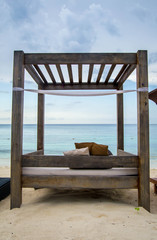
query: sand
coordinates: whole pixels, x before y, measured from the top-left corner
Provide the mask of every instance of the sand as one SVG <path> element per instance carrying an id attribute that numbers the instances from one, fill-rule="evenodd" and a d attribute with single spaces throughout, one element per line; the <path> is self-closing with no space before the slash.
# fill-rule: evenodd
<path id="1" fill-rule="evenodd" d="M 137 207 L 137 190 L 121 190 L 81 191 L 68 190 L 56 191 L 49 189 L 41 189 L 37 190 L 31 189 L 23 189 L 23 202 L 21 208 L 10 210 L 10 196 L 0 202 L 0 239 L 5 240 L 11 239 L 28 240 L 28 239 L 35 240 L 48 239 L 55 240 L 97 240 L 123 240 L 121 239 L 129 240 L 135 239 L 144 240 L 157 240 L 157 196 L 153 192 L 153 184 L 151 184 L 151 214 L 142 208 L 138 211 L 134 209 Z M 0 176 L 9 176 L 10 169 L 6 167 L 0 167 Z M 151 170 L 151 176 L 157 177 L 157 170 Z"/>

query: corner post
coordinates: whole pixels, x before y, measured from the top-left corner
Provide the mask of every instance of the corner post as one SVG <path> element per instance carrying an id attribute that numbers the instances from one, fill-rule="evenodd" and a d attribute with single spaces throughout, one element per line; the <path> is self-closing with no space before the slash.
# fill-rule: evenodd
<path id="1" fill-rule="evenodd" d="M 139 167 L 139 190 L 138 188 L 139 196 L 139 206 L 143 206 L 146 210 L 150 211 L 150 195 L 149 174 L 149 115 L 148 96 L 148 92 L 137 91 L 137 99 L 138 129 L 138 145 Z M 137 52 L 137 88 L 148 87 L 148 74 L 147 55 L 147 51 L 141 51 L 141 50 Z"/>
<path id="2" fill-rule="evenodd" d="M 45 98 L 44 94 L 38 94 L 38 116 L 37 131 L 37 150 L 43 150 L 43 155 L 44 153 L 44 103 Z M 41 89 L 39 86 L 38 89 Z"/>
<path id="3" fill-rule="evenodd" d="M 123 107 L 123 94 L 117 94 L 117 155 L 118 153 L 118 149 L 124 150 L 124 122 Z M 122 87 L 118 90 L 123 90 L 123 87 Z"/>
<path id="4" fill-rule="evenodd" d="M 10 208 L 18 208 L 21 206 L 22 200 L 22 195 L 21 168 L 22 147 L 23 143 L 23 110 L 24 96 L 24 92 L 22 91 L 13 91 L 12 100 L 12 123 L 11 144 L 11 204 Z M 13 80 L 13 87 L 19 87 L 24 88 L 24 52 L 22 51 L 15 51 L 14 54 L 14 59 Z"/>

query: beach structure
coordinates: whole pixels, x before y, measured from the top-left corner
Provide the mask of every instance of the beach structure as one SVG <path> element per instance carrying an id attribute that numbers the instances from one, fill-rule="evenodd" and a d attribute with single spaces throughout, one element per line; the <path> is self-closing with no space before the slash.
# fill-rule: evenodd
<path id="1" fill-rule="evenodd" d="M 12 134 L 11 157 L 11 208 L 21 207 L 22 199 L 22 188 L 28 187 L 37 188 L 41 188 L 45 187 L 52 188 L 77 188 L 108 189 L 138 189 L 138 205 L 150 211 L 149 167 L 149 127 L 148 104 L 148 91 L 142 89 L 148 89 L 148 79 L 147 50 L 140 50 L 136 53 L 69 53 L 65 54 L 59 53 L 41 53 L 37 54 L 33 53 L 25 53 L 22 51 L 14 51 L 13 87 L 12 118 Z M 57 92 L 57 90 L 123 90 L 123 84 L 136 68 L 137 95 L 138 137 L 138 155 L 128 153 L 124 151 L 124 132 L 123 109 L 123 93 L 117 95 L 117 156 L 56 156 L 44 155 L 44 94 L 38 93 L 37 151 L 29 154 L 23 154 L 22 146 L 23 140 L 23 121 L 24 81 L 24 72 L 27 71 L 37 84 L 39 90 L 53 90 Z M 100 67 L 95 81 L 92 80 L 93 69 L 97 63 Z M 82 70 L 84 65 L 89 65 L 88 76 L 86 80 L 83 77 Z M 52 69 L 52 65 L 56 67 L 61 82 L 56 81 Z M 78 72 L 78 82 L 74 78 L 72 65 L 77 66 Z M 106 65 L 111 65 L 106 77 L 102 80 L 102 75 Z M 112 74 L 118 65 L 122 66 L 115 78 L 111 79 Z M 61 65 L 67 66 L 68 80 L 64 75 Z M 42 70 L 41 66 L 45 68 L 52 82 L 47 81 L 46 76 Z"/>

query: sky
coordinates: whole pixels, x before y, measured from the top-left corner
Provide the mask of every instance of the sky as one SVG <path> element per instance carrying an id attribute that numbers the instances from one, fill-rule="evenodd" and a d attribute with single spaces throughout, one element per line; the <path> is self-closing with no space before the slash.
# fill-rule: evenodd
<path id="1" fill-rule="evenodd" d="M 108 1 L 104 0 L 65 0 L 4 0 L 0 0 L 0 91 L 0 124 L 11 124 L 12 85 L 13 59 L 13 54 L 14 50 L 22 50 L 26 53 L 33 53 L 87 52 L 136 52 L 139 50 L 148 50 L 149 92 L 157 87 L 157 13 L 157 0 L 112 0 Z M 89 124 L 112 124 L 116 123 L 116 96 L 86 97 L 68 97 L 46 96 L 45 101 L 46 105 L 45 110 L 45 123 L 52 124 L 80 124 L 84 123 Z M 36 112 L 37 106 L 37 95 L 34 93 L 25 93 L 24 108 L 24 123 L 31 124 L 37 122 Z M 124 95 L 124 122 L 127 124 L 133 124 L 137 122 L 136 103 L 136 93 L 130 93 Z M 149 113 L 150 123 L 157 124 L 157 105 L 153 102 L 149 100 Z M 124 89 L 136 89 L 135 79 L 136 73 L 134 72 L 129 78 L 124 85 Z M 27 73 L 25 77 L 26 81 L 25 88 L 37 88 L 30 77 Z"/>

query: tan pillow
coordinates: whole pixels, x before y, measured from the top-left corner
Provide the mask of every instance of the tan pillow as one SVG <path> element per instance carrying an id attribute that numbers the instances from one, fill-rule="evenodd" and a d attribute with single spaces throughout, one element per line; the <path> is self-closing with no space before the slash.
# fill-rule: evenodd
<path id="1" fill-rule="evenodd" d="M 64 154 L 64 156 L 69 156 L 84 155 L 89 155 L 89 151 L 88 147 L 85 148 L 77 149 L 69 151 L 63 152 Z"/>
<path id="2" fill-rule="evenodd" d="M 92 146 L 91 155 L 104 156 L 108 156 L 108 146 L 106 145 L 99 144 L 93 143 Z"/>
<path id="3" fill-rule="evenodd" d="M 91 154 L 93 142 L 84 142 L 80 143 L 75 143 L 76 150 L 77 149 L 84 148 L 88 147 L 89 149 L 90 154 Z"/>

